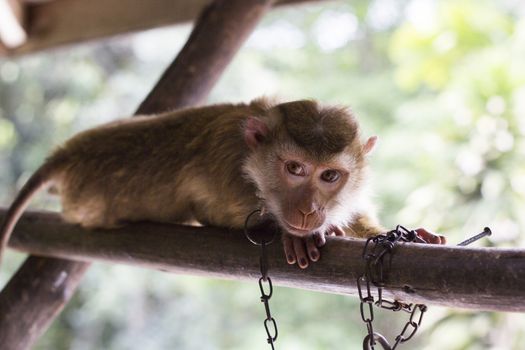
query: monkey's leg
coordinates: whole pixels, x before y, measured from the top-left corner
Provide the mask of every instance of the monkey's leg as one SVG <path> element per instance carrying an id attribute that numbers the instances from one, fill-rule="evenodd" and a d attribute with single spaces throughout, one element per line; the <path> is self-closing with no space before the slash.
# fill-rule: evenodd
<path id="1" fill-rule="evenodd" d="M 83 227 L 89 229 L 103 228 L 106 229 L 118 228 L 124 226 L 125 222 L 118 217 L 113 205 L 106 200 L 103 196 L 86 196 L 82 194 L 75 196 L 65 192 L 62 198 L 62 216 L 68 223 L 79 224 Z"/>

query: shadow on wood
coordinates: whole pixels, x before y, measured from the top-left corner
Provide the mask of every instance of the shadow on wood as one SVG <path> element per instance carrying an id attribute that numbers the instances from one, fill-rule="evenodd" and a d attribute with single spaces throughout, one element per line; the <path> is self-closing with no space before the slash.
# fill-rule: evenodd
<path id="1" fill-rule="evenodd" d="M 208 227 L 195 227 L 146 223 L 140 223 L 116 230 L 87 231 L 78 226 L 63 223 L 57 214 L 32 212 L 25 215 L 19 223 L 11 240 L 11 247 L 34 254 L 86 261 L 97 260 L 115 263 L 121 263 L 172 272 L 239 280 L 256 280 L 260 274 L 258 262 L 259 249 L 248 241 L 242 231 Z M 405 243 L 395 248 L 391 268 L 386 285 L 385 295 L 401 301 L 443 305 L 451 307 L 506 311 L 525 311 L 525 250 L 486 248 L 473 248 Z M 322 259 L 305 270 L 287 264 L 279 240 L 268 247 L 269 274 L 276 285 L 286 286 L 332 293 L 356 294 L 356 278 L 364 272 L 364 263 L 361 256 L 364 245 L 364 240 L 330 237 L 322 251 Z"/>

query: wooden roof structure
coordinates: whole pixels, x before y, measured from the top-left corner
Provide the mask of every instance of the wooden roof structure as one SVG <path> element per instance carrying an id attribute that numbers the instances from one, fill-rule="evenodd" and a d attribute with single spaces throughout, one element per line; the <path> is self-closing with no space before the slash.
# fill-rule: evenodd
<path id="1" fill-rule="evenodd" d="M 78 43 L 143 30 L 194 21 L 203 8 L 210 4 L 213 0 L 61 0 L 0 0 L 0 56 L 9 56 L 29 53 L 68 44 Z M 284 5 L 316 0 L 276 0 L 273 5 Z"/>

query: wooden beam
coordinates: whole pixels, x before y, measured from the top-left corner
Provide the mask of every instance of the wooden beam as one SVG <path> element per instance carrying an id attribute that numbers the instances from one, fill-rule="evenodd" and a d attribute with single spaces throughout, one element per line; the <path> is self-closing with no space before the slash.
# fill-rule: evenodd
<path id="1" fill-rule="evenodd" d="M 6 48 L 15 48 L 20 46 L 27 40 L 27 34 L 25 30 L 26 6 L 18 0 L 0 0 L 0 40 Z M 2 52 L 0 49 L 0 55 Z"/>
<path id="2" fill-rule="evenodd" d="M 144 267 L 166 271 L 238 280 L 256 280 L 260 274 L 258 263 L 259 249 L 247 241 L 243 233 L 239 231 L 207 227 L 196 227 L 142 223 L 115 230 L 86 231 L 78 226 L 66 224 L 54 213 L 25 213 L 17 228 L 10 243 L 13 248 L 34 254 L 86 261 L 96 260 Z M 403 244 L 395 248 L 386 288 L 385 295 L 400 301 L 442 305 L 457 308 L 525 312 L 525 249 L 473 248 L 416 244 Z M 364 240 L 329 237 L 320 261 L 303 270 L 287 264 L 279 239 L 268 247 L 269 274 L 276 285 L 327 292 L 356 295 L 356 279 L 365 271 L 362 256 Z"/>
<path id="3" fill-rule="evenodd" d="M 4 329 L 0 330 L 0 342 L 2 349 L 11 350 L 29 349 L 33 343 L 42 333 L 42 325 L 46 325 L 58 315 L 73 294 L 90 264 L 86 262 L 68 262 L 58 259 L 52 259 L 32 256 L 27 259 L 23 265 L 2 291 L 0 295 L 0 312 L 1 324 L 17 325 L 8 331 Z M 30 307 L 37 303 L 39 307 Z M 25 302 L 27 307 L 22 307 Z M 44 330 L 48 327 L 44 326 Z"/>
<path id="4" fill-rule="evenodd" d="M 48 327 L 70 298 L 87 268 L 89 263 L 53 258 L 36 258 L 30 257 L 11 280 L 6 288 L 0 292 L 0 342 L 2 350 L 23 350 L 29 348 Z M 271 1 L 255 0 L 216 0 L 211 10 L 206 10 L 194 28 L 194 32 L 201 32 L 202 27 L 228 35 L 228 37 L 216 37 L 221 42 L 228 43 L 229 47 L 214 47 L 221 50 L 220 56 L 209 50 L 210 60 L 225 55 L 230 58 L 252 29 L 254 24 L 262 17 L 269 8 Z M 193 92 L 201 98 L 205 98 L 205 91 L 211 87 L 207 79 L 199 79 L 200 83 L 206 86 L 204 89 L 192 82 L 196 75 L 186 75 L 179 77 L 175 77 L 172 82 L 184 90 L 179 91 L 171 89 L 173 94 L 169 100 L 158 90 L 159 95 L 151 94 L 146 98 L 147 102 L 140 107 L 137 113 L 144 114 L 157 112 L 154 108 L 179 108 L 186 105 L 189 100 L 196 100 L 187 97 Z M 202 58 L 200 51 L 192 50 L 192 47 L 204 47 L 201 41 L 207 42 L 208 38 L 204 35 L 191 35 L 186 46 L 182 50 L 180 54 L 190 61 Z M 233 32 L 226 32 L 221 29 L 208 25 L 209 22 L 220 24 L 225 22 L 215 18 L 227 18 L 232 11 L 241 17 L 249 16 L 251 21 L 232 21 L 242 24 L 232 28 Z M 175 60 L 166 72 L 179 71 L 177 65 L 185 63 L 179 60 Z M 57 303 L 49 300 L 49 289 L 54 291 L 53 296 L 60 299 Z M 219 72 L 214 72 L 209 78 L 214 80 Z M 215 65 L 209 62 L 213 66 L 224 70 L 223 65 Z M 40 231 L 40 227 L 32 227 L 35 232 Z M 257 15 L 253 13 L 253 8 L 258 8 Z M 244 8 L 247 12 L 237 11 Z M 183 100 L 178 96 L 186 96 Z M 157 97 L 162 102 L 156 102 Z M 32 326 L 29 332 L 28 325 Z M 186 53 L 190 50 L 191 54 Z"/>
<path id="5" fill-rule="evenodd" d="M 29 18 L 28 28 L 29 36 L 27 42 L 23 45 L 8 51 L 7 55 L 18 55 L 38 51 L 63 45 L 83 42 L 90 40 L 103 38 L 125 33 L 171 25 L 193 21 L 205 6 L 211 3 L 211 0 L 92 0 L 54 0 L 54 1 L 27 3 Z M 329 0 L 276 0 L 276 5 L 287 5 L 296 3 Z M 231 16 L 237 20 L 242 18 Z"/>
<path id="6" fill-rule="evenodd" d="M 92 0 L 88 1 L 80 0 L 56 0 L 47 2 L 27 5 L 30 16 L 29 29 L 29 37 L 26 44 L 10 52 L 10 54 L 18 54 L 32 52 L 61 45 L 82 42 L 98 38 L 178 23 L 187 22 L 196 17 L 203 8 L 211 2 L 210 0 L 177 1 L 169 0 Z"/>

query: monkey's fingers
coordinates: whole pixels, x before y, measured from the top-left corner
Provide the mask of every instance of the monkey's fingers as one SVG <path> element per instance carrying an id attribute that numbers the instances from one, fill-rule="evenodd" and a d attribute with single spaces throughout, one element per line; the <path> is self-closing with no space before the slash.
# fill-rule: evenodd
<path id="1" fill-rule="evenodd" d="M 337 226 L 332 226 L 331 229 L 335 236 L 340 236 L 342 237 L 346 235 L 344 230 L 341 227 Z"/>
<path id="2" fill-rule="evenodd" d="M 289 234 L 283 234 L 282 240 L 285 254 L 288 264 L 295 264 L 297 259 L 296 258 L 295 250 L 294 250 L 292 238 Z"/>
<path id="3" fill-rule="evenodd" d="M 320 254 L 318 247 L 317 249 L 316 240 L 313 233 L 312 234 L 305 238 L 306 247 L 310 260 L 314 262 L 319 260 Z"/>
<path id="4" fill-rule="evenodd" d="M 300 268 L 304 269 L 308 266 L 308 262 L 309 260 L 306 253 L 305 246 L 303 239 L 298 237 L 292 237 L 293 245 L 293 247 L 298 264 Z"/>
<path id="5" fill-rule="evenodd" d="M 320 253 L 317 245 L 316 247 L 317 240 L 315 235 L 313 234 L 305 238 L 296 237 L 289 234 L 284 234 L 282 240 L 285 253 L 288 264 L 294 264 L 297 262 L 300 268 L 305 269 L 309 264 L 309 260 L 314 261 L 319 261 Z M 324 240 L 324 235 L 319 235 L 322 236 L 322 240 Z"/>
<path id="6" fill-rule="evenodd" d="M 320 247 L 319 248 L 325 245 L 326 243 L 326 236 L 328 233 L 327 231 L 326 235 L 324 234 L 320 232 L 316 232 L 314 233 L 313 234 L 313 239 L 316 247 Z"/>
<path id="7" fill-rule="evenodd" d="M 420 238 L 422 238 L 426 243 L 435 244 L 446 244 L 446 239 L 444 236 L 434 233 L 423 228 L 419 228 L 415 230 Z"/>

